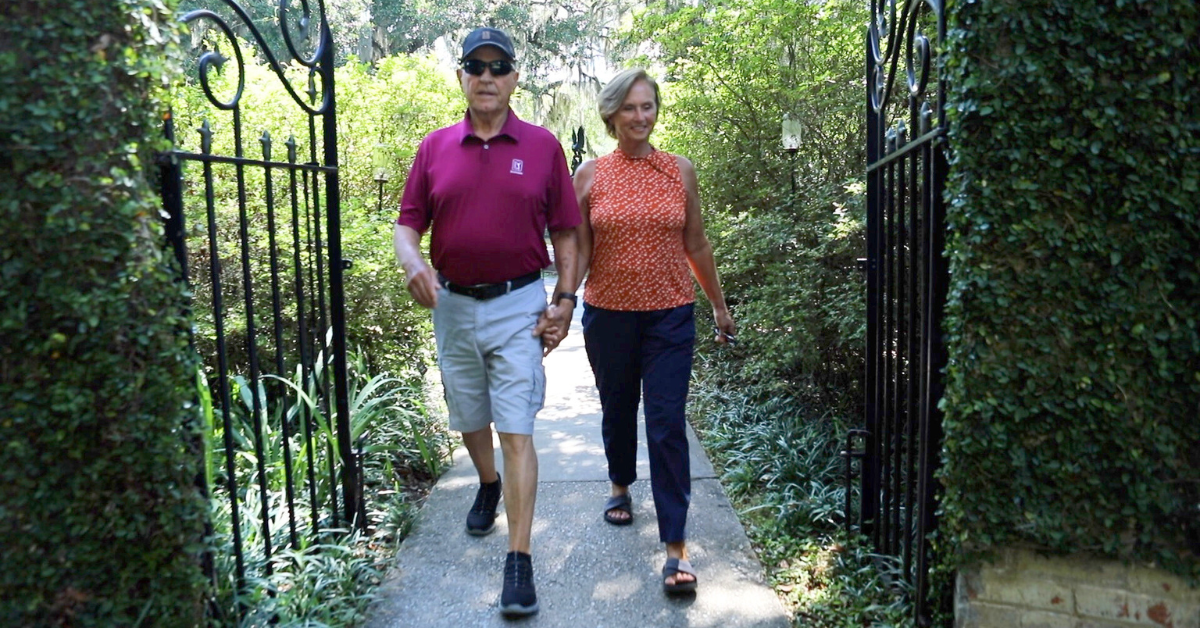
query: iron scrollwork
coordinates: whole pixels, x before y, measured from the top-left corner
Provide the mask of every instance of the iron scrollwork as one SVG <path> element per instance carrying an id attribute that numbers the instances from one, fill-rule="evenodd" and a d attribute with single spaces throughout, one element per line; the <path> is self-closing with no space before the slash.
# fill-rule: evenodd
<path id="1" fill-rule="evenodd" d="M 868 31 L 868 53 L 871 57 L 872 71 L 868 77 L 871 112 L 885 118 L 895 92 L 901 52 L 904 56 L 905 96 L 918 113 L 913 116 L 919 127 L 919 136 L 929 132 L 933 107 L 928 102 L 929 83 L 933 73 L 933 52 L 929 37 L 923 32 L 921 20 L 926 16 L 934 18 L 939 42 L 944 32 L 944 8 L 942 0 L 905 0 L 900 7 L 897 0 L 872 0 L 872 17 Z"/>
<path id="2" fill-rule="evenodd" d="M 307 101 L 298 94 L 286 75 L 284 65 L 280 62 L 246 10 L 234 0 L 220 0 L 235 13 L 257 45 L 268 65 L 278 77 L 293 100 L 307 113 L 317 116 L 326 114 L 333 105 L 332 63 L 325 63 L 326 54 L 333 45 L 323 0 L 318 0 L 320 36 L 311 56 L 306 57 L 299 52 L 288 19 L 290 0 L 280 0 L 278 14 L 280 29 L 287 50 L 293 61 L 309 69 Z M 215 24 L 233 49 L 239 75 L 237 90 L 229 100 L 222 100 L 213 93 L 209 83 L 208 72 L 215 68 L 220 70 L 229 59 L 220 52 L 219 48 L 203 51 L 199 60 L 199 78 L 205 94 L 212 104 L 223 110 L 231 110 L 238 105 L 244 88 L 244 61 L 235 31 L 222 16 L 210 9 L 199 9 L 186 13 L 180 21 L 189 25 L 202 19 Z M 312 10 L 308 0 L 300 0 L 301 17 L 298 21 L 301 39 L 308 38 L 312 22 Z M 317 89 L 315 79 L 321 77 L 321 90 Z M 318 93 L 321 97 L 319 105 L 309 104 L 316 103 Z"/>

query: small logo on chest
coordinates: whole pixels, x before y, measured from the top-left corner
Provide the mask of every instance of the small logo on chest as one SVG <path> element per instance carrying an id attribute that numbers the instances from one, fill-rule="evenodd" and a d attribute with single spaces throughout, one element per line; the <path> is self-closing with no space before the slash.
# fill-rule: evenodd
<path id="1" fill-rule="evenodd" d="M 523 175 L 523 160 L 519 159 L 513 159 L 511 166 L 510 173 L 514 174 Z"/>

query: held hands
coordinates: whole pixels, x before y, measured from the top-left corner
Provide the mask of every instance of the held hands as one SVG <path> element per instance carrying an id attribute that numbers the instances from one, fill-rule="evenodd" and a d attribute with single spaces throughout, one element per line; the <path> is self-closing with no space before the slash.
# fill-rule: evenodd
<path id="1" fill-rule="evenodd" d="M 567 335 L 570 325 L 574 305 L 569 301 L 561 301 L 547 307 L 540 316 L 531 335 L 541 337 L 544 357 L 554 350 Z"/>
<path id="2" fill-rule="evenodd" d="M 439 288 L 436 272 L 421 259 L 418 263 L 414 263 L 411 268 L 407 264 L 404 268 L 406 275 L 406 287 L 417 303 L 424 307 L 432 309 L 436 307 Z"/>

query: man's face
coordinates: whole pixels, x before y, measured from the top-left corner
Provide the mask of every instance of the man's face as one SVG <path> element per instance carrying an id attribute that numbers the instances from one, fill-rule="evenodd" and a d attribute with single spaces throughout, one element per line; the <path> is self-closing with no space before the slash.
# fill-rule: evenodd
<path id="1" fill-rule="evenodd" d="M 508 110 L 509 100 L 517 84 L 519 73 L 515 70 L 503 76 L 495 76 L 486 65 L 483 73 L 477 76 L 467 73 L 460 67 L 458 74 L 471 113 L 486 115 Z M 465 60 L 477 60 L 486 64 L 498 60 L 508 60 L 507 56 L 494 46 L 482 46 L 471 53 Z"/>

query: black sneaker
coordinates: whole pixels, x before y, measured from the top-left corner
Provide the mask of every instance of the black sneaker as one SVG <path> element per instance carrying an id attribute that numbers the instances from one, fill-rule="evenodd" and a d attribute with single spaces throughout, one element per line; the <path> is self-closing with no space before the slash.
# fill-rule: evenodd
<path id="1" fill-rule="evenodd" d="M 500 605 L 501 614 L 508 617 L 528 616 L 537 613 L 539 609 L 533 578 L 533 573 L 530 553 L 514 552 L 507 553 L 504 576 L 504 581 Z"/>
<path id="2" fill-rule="evenodd" d="M 495 529 L 496 509 L 502 495 L 502 483 L 499 475 L 495 482 L 488 484 L 482 484 L 478 490 L 474 504 L 469 512 L 467 517 L 466 528 L 467 533 L 474 536 L 484 536 L 489 534 Z"/>

